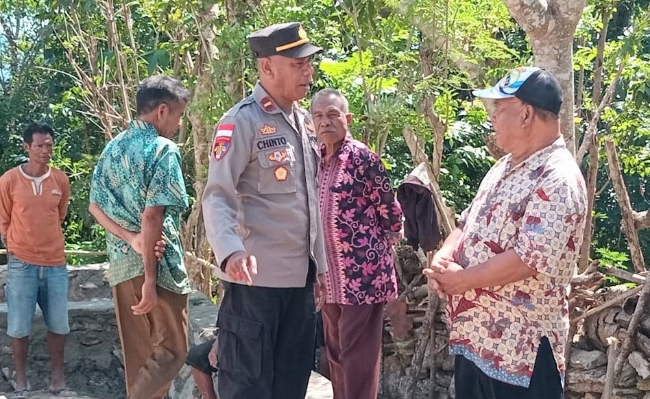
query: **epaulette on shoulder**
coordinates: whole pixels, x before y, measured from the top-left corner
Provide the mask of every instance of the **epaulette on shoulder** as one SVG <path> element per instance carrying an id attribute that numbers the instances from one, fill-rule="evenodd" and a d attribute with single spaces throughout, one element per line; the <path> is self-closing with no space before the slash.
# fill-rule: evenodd
<path id="1" fill-rule="evenodd" d="M 224 114 L 224 117 L 232 117 L 236 116 L 239 111 L 243 108 L 251 104 L 255 101 L 252 95 L 245 98 L 238 103 L 236 104 Z"/>

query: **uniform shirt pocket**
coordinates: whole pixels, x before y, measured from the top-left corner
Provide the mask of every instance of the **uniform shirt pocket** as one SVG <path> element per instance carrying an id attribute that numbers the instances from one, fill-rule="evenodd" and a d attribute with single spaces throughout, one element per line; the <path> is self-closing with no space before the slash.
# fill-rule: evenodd
<path id="1" fill-rule="evenodd" d="M 293 154 L 289 148 L 275 148 L 258 152 L 257 156 L 260 166 L 258 190 L 261 194 L 275 194 L 296 193 L 296 180 Z"/>

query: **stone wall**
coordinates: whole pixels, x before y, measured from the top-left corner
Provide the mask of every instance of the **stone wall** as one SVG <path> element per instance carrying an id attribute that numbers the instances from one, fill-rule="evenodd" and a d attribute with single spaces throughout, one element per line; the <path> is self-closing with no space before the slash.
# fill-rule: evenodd
<path id="1" fill-rule="evenodd" d="M 108 271 L 108 263 L 101 263 L 103 264 L 86 265 L 82 267 L 68 266 L 69 278 L 69 301 L 85 301 L 95 299 L 104 299 L 111 298 L 111 290 L 106 278 L 106 274 Z M 0 265 L 0 303 L 6 302 L 6 296 L 5 289 L 7 269 L 6 265 Z"/>
<path id="2" fill-rule="evenodd" d="M 122 357 L 110 288 L 106 280 L 107 264 L 78 267 L 69 267 L 69 312 L 71 332 L 66 339 L 65 368 L 68 387 L 81 395 L 79 399 L 125 399 L 124 373 Z M 33 392 L 47 388 L 50 367 L 46 344 L 46 333 L 41 312 L 37 309 L 33 324 L 28 362 L 28 376 Z M 200 344 L 212 338 L 218 309 L 211 301 L 199 292 L 192 292 L 189 298 L 189 347 Z M 6 335 L 7 311 L 5 299 L 6 266 L 0 265 L 0 398 L 13 390 L 9 382 L 13 377 L 11 343 L 10 338 Z M 184 365 L 170 388 L 168 399 L 184 399 L 199 398 L 189 366 Z M 306 399 L 332 399 L 331 383 L 321 376 L 312 372 Z M 51 399 L 55 397 L 42 392 L 30 394 L 30 398 Z"/>
<path id="3" fill-rule="evenodd" d="M 110 288 L 105 278 L 108 264 L 100 264 L 81 267 L 68 267 L 70 277 L 69 290 L 69 312 L 71 332 L 66 339 L 65 367 L 68 386 L 78 393 L 99 399 L 125 398 L 124 377 L 121 350 L 119 341 Z M 49 358 L 46 346 L 46 332 L 41 313 L 38 307 L 33 322 L 28 363 L 28 376 L 32 390 L 41 390 L 46 388 L 49 380 Z M 189 298 L 189 345 L 193 346 L 208 340 L 214 331 L 217 309 L 206 297 L 194 291 Z M 4 332 L 0 337 L 0 392 L 11 392 L 10 381 L 13 375 L 12 365 L 11 340 Z M 170 389 L 170 399 L 187 399 L 193 397 L 195 388 L 189 367 L 185 365 Z M 6 331 L 7 315 L 5 296 L 6 266 L 0 266 L 0 331 Z"/>

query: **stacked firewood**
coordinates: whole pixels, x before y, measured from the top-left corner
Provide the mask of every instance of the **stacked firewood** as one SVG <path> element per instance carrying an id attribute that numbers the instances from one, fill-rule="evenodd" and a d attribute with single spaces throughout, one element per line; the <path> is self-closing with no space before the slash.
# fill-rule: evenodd
<path id="1" fill-rule="evenodd" d="M 574 277 L 570 299 L 572 344 L 567 354 L 570 359 L 566 381 L 567 399 L 626 398 L 650 399 L 650 306 L 637 307 L 646 276 L 600 266 L 595 262 L 582 273 Z M 453 399 L 453 357 L 448 354 L 448 331 L 444 313 L 444 303 L 427 292 L 426 280 L 421 274 L 422 267 L 427 261 L 426 256 L 408 246 L 396 246 L 394 254 L 401 292 L 399 300 L 388 304 L 384 333 L 381 391 L 382 399 L 423 399 L 428 398 Z M 605 288 L 606 275 L 611 275 L 630 283 Z M 626 340 L 632 323 L 632 340 Z"/>

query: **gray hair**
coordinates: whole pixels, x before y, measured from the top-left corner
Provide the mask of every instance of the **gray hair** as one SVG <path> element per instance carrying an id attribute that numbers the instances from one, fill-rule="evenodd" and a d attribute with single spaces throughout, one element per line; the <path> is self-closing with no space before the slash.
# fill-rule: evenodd
<path id="1" fill-rule="evenodd" d="M 319 91 L 312 97 L 310 108 L 310 110 L 317 99 L 324 96 L 327 97 L 333 97 L 338 98 L 341 102 L 343 106 L 343 111 L 348 114 L 349 110 L 349 105 L 347 100 L 345 96 L 338 90 L 330 88 L 326 88 Z"/>

